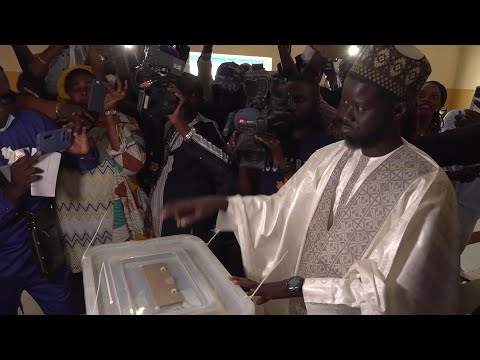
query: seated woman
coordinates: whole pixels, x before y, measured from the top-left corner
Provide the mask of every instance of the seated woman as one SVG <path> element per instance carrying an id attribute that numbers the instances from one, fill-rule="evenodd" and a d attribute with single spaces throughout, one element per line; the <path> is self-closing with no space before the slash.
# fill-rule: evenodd
<path id="1" fill-rule="evenodd" d="M 438 134 L 442 126 L 442 119 L 440 115 L 440 111 L 443 107 L 447 99 L 447 90 L 443 85 L 436 81 L 428 81 L 423 86 L 417 97 L 417 127 L 416 136 L 424 136 Z"/>
<path id="2" fill-rule="evenodd" d="M 81 259 L 90 243 L 100 244 L 150 238 L 150 226 L 146 225 L 147 197 L 138 186 L 135 174 L 142 169 L 145 161 L 144 140 L 135 120 L 115 110 L 117 105 L 125 96 L 127 88 L 126 81 L 124 87 L 117 78 L 116 90 L 109 88 L 104 103 L 104 114 L 91 114 L 97 122 L 87 127 L 91 149 L 90 154 L 79 161 L 97 161 L 97 166 L 89 171 L 81 172 L 64 163 L 58 175 L 56 197 L 56 203 L 68 264 L 76 280 L 81 283 Z M 88 66 L 81 65 L 67 69 L 59 79 L 58 87 L 59 99 L 87 108 L 92 83 L 95 77 Z M 79 285 L 79 290 L 84 287 Z"/>

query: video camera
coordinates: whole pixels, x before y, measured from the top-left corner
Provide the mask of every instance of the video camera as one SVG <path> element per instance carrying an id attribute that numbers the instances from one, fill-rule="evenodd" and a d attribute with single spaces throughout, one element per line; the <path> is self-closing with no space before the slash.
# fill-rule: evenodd
<path id="1" fill-rule="evenodd" d="M 274 136 L 281 141 L 291 135 L 293 128 L 294 117 L 291 113 L 287 111 L 288 99 L 288 91 L 286 85 L 286 80 L 277 74 L 266 71 L 261 64 L 259 65 L 253 65 L 251 70 L 246 73 L 246 82 L 245 86 L 247 99 L 247 107 L 234 112 L 230 113 L 225 127 L 222 134 L 228 138 L 235 129 L 239 132 L 236 150 L 236 156 L 240 163 L 240 166 L 262 169 L 265 165 L 267 150 L 263 144 L 254 138 L 255 134 L 265 134 Z"/>
<path id="2" fill-rule="evenodd" d="M 169 84 L 177 85 L 184 72 L 185 62 L 168 53 L 163 51 L 159 45 L 147 45 L 145 48 L 145 57 L 141 64 L 136 68 L 135 73 L 136 86 L 139 88 L 139 93 L 137 109 L 140 114 L 144 114 L 151 117 L 160 117 L 172 114 L 178 105 L 178 99 L 175 94 L 167 90 Z"/>

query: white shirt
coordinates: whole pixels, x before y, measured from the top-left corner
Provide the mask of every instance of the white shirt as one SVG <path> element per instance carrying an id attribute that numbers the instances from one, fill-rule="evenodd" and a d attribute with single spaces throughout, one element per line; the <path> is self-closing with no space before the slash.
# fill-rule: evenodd
<path id="1" fill-rule="evenodd" d="M 457 197 L 461 233 L 460 236 L 460 241 L 462 245 L 462 250 L 466 247 L 474 231 L 475 226 L 480 218 L 480 177 L 471 182 L 465 183 L 458 181 L 452 181 Z M 456 121 L 455 116 L 463 114 L 464 110 L 453 110 L 448 112 L 444 119 L 444 125 L 441 131 L 451 130 L 456 128 L 455 121 Z M 446 167 L 445 170 L 458 171 L 470 166 L 455 165 L 450 167 Z M 478 166 L 480 164 L 470 165 L 473 166 Z"/>
<path id="2" fill-rule="evenodd" d="M 430 164 L 434 170 L 417 178 L 399 197 L 360 259 L 353 264 L 342 278 L 316 278 L 306 279 L 303 287 L 304 300 L 309 314 L 325 314 L 325 305 L 344 305 L 358 309 L 364 314 L 454 313 L 458 310 L 459 264 L 458 220 L 454 190 L 447 176 L 430 157 L 404 140 L 404 145 L 414 151 Z M 243 261 L 247 277 L 260 282 L 286 252 L 285 258 L 270 275 L 267 281 L 272 282 L 290 278 L 296 274 L 310 223 L 329 179 L 338 162 L 347 149 L 342 141 L 323 148 L 314 153 L 304 165 L 276 194 L 269 196 L 236 196 L 229 198 L 228 209 L 219 213 L 216 226 L 223 231 L 234 231 L 241 248 Z M 383 158 L 375 158 L 369 162 L 358 183 L 381 162 Z M 353 173 L 356 163 L 353 157 L 344 174 Z M 345 175 L 341 182 L 345 184 L 349 177 Z"/>

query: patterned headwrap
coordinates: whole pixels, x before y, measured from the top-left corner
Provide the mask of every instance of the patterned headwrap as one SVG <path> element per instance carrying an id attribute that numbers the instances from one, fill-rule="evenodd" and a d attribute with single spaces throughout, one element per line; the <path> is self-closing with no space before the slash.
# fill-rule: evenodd
<path id="1" fill-rule="evenodd" d="M 74 70 L 81 69 L 87 70 L 93 74 L 92 68 L 90 66 L 82 65 L 76 65 L 66 69 L 61 75 L 57 83 L 58 101 L 62 103 L 66 103 L 70 101 L 70 97 L 66 91 L 65 86 L 65 81 L 68 74 Z"/>
<path id="2" fill-rule="evenodd" d="M 411 45 L 370 45 L 366 46 L 349 72 L 378 86 L 390 93 L 401 99 L 407 99 L 413 96 L 416 96 L 431 73 L 431 66 L 424 54 L 415 47 Z"/>

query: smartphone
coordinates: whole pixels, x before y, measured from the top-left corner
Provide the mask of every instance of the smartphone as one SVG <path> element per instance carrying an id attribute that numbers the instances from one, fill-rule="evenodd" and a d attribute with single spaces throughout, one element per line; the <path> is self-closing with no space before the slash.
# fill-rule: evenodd
<path id="1" fill-rule="evenodd" d="M 107 89 L 105 85 L 99 80 L 95 80 L 92 84 L 90 95 L 88 103 L 88 110 L 93 112 L 102 113 L 104 110 L 104 103 Z"/>
<path id="2" fill-rule="evenodd" d="M 58 129 L 44 132 L 37 134 L 37 149 L 43 153 L 50 153 L 65 150 L 70 147 L 72 142 L 70 133 L 66 129 L 62 128 L 63 129 Z"/>

